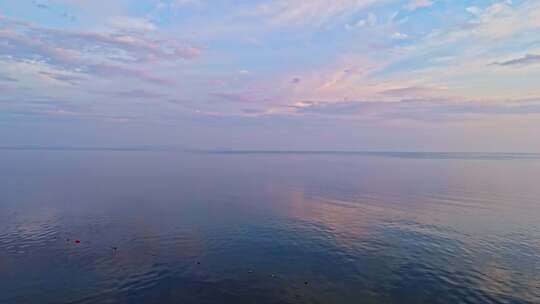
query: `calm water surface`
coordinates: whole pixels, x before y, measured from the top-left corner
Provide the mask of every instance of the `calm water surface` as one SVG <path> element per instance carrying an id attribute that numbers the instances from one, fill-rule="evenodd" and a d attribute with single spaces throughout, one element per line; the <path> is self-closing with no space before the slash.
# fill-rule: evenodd
<path id="1" fill-rule="evenodd" d="M 540 156 L 536 155 L 349 153 L 187 153 L 167 151 L 36 151 L 3 149 L 0 153 L 0 303 L 381 303 L 540 303 Z"/>

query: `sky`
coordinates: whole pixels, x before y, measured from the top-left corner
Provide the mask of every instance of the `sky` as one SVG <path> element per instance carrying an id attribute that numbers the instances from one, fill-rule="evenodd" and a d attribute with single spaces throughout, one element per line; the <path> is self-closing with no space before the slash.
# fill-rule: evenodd
<path id="1" fill-rule="evenodd" d="M 433 151 L 540 152 L 540 1 L 536 0 L 135 0 L 1 0 L 0 5 L 0 146 L 54 146 L 87 147 L 164 146 L 196 149 Z"/>

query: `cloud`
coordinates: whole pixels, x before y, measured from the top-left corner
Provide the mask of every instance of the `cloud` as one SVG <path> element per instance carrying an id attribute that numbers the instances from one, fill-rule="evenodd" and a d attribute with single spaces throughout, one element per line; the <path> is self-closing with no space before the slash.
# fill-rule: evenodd
<path id="1" fill-rule="evenodd" d="M 91 65 L 87 65 L 80 72 L 91 74 L 96 76 L 109 77 L 114 76 L 127 77 L 131 77 L 155 84 L 162 85 L 170 85 L 174 84 L 174 80 L 169 78 L 156 76 L 144 69 L 140 69 L 128 67 L 124 65 L 108 64 L 95 64 Z"/>
<path id="2" fill-rule="evenodd" d="M 402 87 L 389 89 L 379 92 L 379 94 L 387 96 L 398 97 L 410 97 L 414 96 L 418 97 L 423 96 L 432 96 L 435 94 L 441 93 L 446 91 L 445 89 L 432 87 L 424 87 L 415 86 L 411 87 Z"/>
<path id="3" fill-rule="evenodd" d="M 115 28 L 120 29 L 128 30 L 147 31 L 152 31 L 156 30 L 156 26 L 151 22 L 145 19 L 126 16 L 119 16 L 111 18 L 109 24 Z"/>
<path id="4" fill-rule="evenodd" d="M 462 3 L 448 2 L 448 11 L 420 10 L 412 15 L 407 12 L 431 5 L 436 1 L 382 0 L 275 0 L 241 1 L 233 6 L 226 1 L 153 0 L 151 4 L 128 7 L 134 1 L 115 1 L 111 6 L 126 6 L 121 9 L 108 9 L 106 1 L 70 0 L 69 5 L 50 8 L 59 15 L 64 9 L 80 18 L 70 25 L 64 20 L 42 19 L 42 12 L 34 8 L 28 18 L 62 27 L 52 28 L 0 16 L 0 64 L 5 75 L 0 81 L 12 96 L 48 94 L 94 106 L 105 113 L 151 115 L 177 115 L 176 111 L 189 115 L 233 116 L 282 115 L 292 120 L 299 116 L 381 120 L 408 119 L 417 120 L 458 119 L 469 116 L 537 113 L 538 102 L 507 103 L 497 100 L 492 102 L 470 101 L 491 96 L 505 97 L 534 96 L 540 93 L 534 86 L 537 70 L 527 71 L 526 79 L 516 79 L 514 70 L 497 68 L 495 74 L 491 62 L 501 66 L 533 65 L 539 59 L 534 45 L 539 3 L 532 1 L 517 1 L 513 4 L 501 1 L 477 2 L 465 11 Z M 44 109 L 33 104 L 39 110 L 65 117 L 78 111 L 61 106 Z M 209 48 L 208 56 L 198 61 L 202 49 L 179 38 L 188 36 Z M 343 25 L 350 30 L 365 29 L 354 38 L 343 32 Z M 158 2 L 164 6 L 158 13 L 145 11 Z M 150 107 L 138 107 L 144 99 L 155 100 Z M 521 50 L 518 56 L 502 57 L 517 49 Z M 134 102 L 105 102 L 123 98 Z M 10 84 L 12 77 L 19 79 L 20 83 Z M 84 8 L 94 6 L 90 16 Z M 445 22 L 434 20 L 434 12 Z M 243 9 L 250 10 L 249 14 L 237 12 Z M 168 100 L 182 101 L 175 105 Z M 168 11 L 174 5 L 178 11 Z M 285 54 L 289 62 L 282 62 Z M 390 17 L 397 10 L 396 18 Z"/>
<path id="5" fill-rule="evenodd" d="M 117 76 L 134 77 L 146 81 L 163 84 L 172 82 L 156 76 L 152 76 L 147 70 L 136 67 L 149 63 L 172 62 L 192 59 L 200 55 L 200 49 L 185 45 L 172 38 L 165 37 L 156 33 L 150 33 L 139 28 L 128 31 L 96 32 L 61 30 L 42 27 L 6 18 L 0 17 L 0 29 L 0 60 L 8 61 L 36 63 L 43 63 L 51 66 L 58 70 L 106 76 Z"/>
<path id="6" fill-rule="evenodd" d="M 308 113 L 328 115 L 352 115 L 359 114 L 364 107 L 368 107 L 371 103 L 365 102 L 344 101 L 336 102 L 328 102 L 306 101 L 302 101 L 297 105 L 291 106 L 296 112 L 301 113 Z"/>
<path id="7" fill-rule="evenodd" d="M 476 36 L 493 39 L 499 39 L 509 37 L 516 33 L 540 28 L 540 2 L 536 1 L 531 1 L 518 5 L 514 5 L 511 1 L 507 0 L 492 4 L 484 8 L 476 7 L 469 7 L 465 10 L 475 18 L 468 24 L 466 31 Z"/>
<path id="8" fill-rule="evenodd" d="M 234 92 L 221 92 L 213 93 L 212 95 L 219 98 L 219 99 L 228 101 L 232 102 L 249 103 L 257 104 L 268 103 L 276 99 L 266 90 L 248 90 L 250 91 Z"/>
<path id="9" fill-rule="evenodd" d="M 87 79 L 78 75 L 64 74 L 57 73 L 45 72 L 44 73 L 43 71 L 38 73 L 40 74 L 47 77 L 47 78 L 55 80 L 60 82 L 64 82 L 69 84 L 74 85 L 78 84 L 83 81 Z"/>
<path id="10" fill-rule="evenodd" d="M 540 64 L 540 55 L 528 54 L 524 56 L 519 58 L 508 60 L 509 61 L 497 62 L 493 63 L 494 65 L 507 66 L 513 66 L 517 65 L 522 66 L 537 64 Z"/>
<path id="11" fill-rule="evenodd" d="M 356 22 L 357 23 L 351 24 L 346 24 L 345 27 L 348 30 L 356 28 L 371 27 L 375 26 L 377 23 L 377 19 L 376 15 L 372 13 L 368 13 L 368 15 L 365 19 L 361 19 Z"/>
<path id="12" fill-rule="evenodd" d="M 376 0 L 335 0 L 331 1 L 325 0 L 312 0 L 308 1 L 288 0 L 276 0 L 278 1 L 266 2 L 260 5 L 253 10 L 249 14 L 269 19 L 273 24 L 280 25 L 285 25 L 289 24 L 318 26 L 334 20 L 343 16 L 352 14 L 377 2 Z"/>
<path id="13" fill-rule="evenodd" d="M 398 40 L 404 40 L 408 38 L 408 35 L 400 32 L 394 32 L 391 36 L 391 38 Z"/>
<path id="14" fill-rule="evenodd" d="M 92 55 L 97 55 L 104 56 L 108 59 L 120 61 L 145 62 L 169 60 L 190 59 L 197 57 L 200 53 L 200 49 L 190 46 L 186 46 L 172 39 L 160 38 L 144 32 L 121 32 L 102 33 L 88 32 L 75 32 L 62 30 L 38 29 L 34 34 L 42 35 L 54 42 L 56 46 L 68 50 L 81 50 Z"/>
<path id="15" fill-rule="evenodd" d="M 180 43 L 176 40 L 147 32 L 149 26 L 137 19 L 128 19 L 132 22 L 123 24 L 128 31 L 117 30 L 110 32 L 99 32 L 73 31 L 47 28 L 4 18 L 0 18 L 0 25 L 4 24 L 4 28 L 0 28 L 0 34 L 3 39 L 11 39 L 2 45 L 3 50 L 11 46 L 16 47 L 20 44 L 28 48 L 32 46 L 36 49 L 61 49 L 86 55 L 99 55 L 111 59 L 140 62 L 158 60 L 192 59 L 200 54 L 200 49 Z"/>
<path id="16" fill-rule="evenodd" d="M 50 7 L 46 4 L 41 2 L 35 1 L 33 1 L 32 4 L 38 8 L 43 9 L 49 9 Z"/>
<path id="17" fill-rule="evenodd" d="M 2 75 L 0 73 L 0 82 L 17 82 L 18 80 L 14 78 L 8 76 Z"/>
<path id="18" fill-rule="evenodd" d="M 187 6 L 195 7 L 199 7 L 209 1 L 206 0 L 158 0 L 160 1 L 155 1 L 153 2 L 157 2 L 153 10 L 153 11 L 168 10 L 173 10 L 185 8 Z"/>
<path id="19" fill-rule="evenodd" d="M 148 91 L 148 90 L 135 89 L 133 90 L 125 91 L 113 93 L 112 96 L 123 98 L 136 98 L 151 99 L 162 98 L 166 96 L 165 94 L 157 92 Z"/>
<path id="20" fill-rule="evenodd" d="M 540 114 L 540 98 L 535 99 L 519 100 L 473 101 L 455 101 L 441 98 L 427 99 L 404 99 L 396 101 L 303 101 L 291 107 L 295 113 L 304 114 L 311 114 L 335 117 L 339 117 L 359 119 L 382 120 L 410 120 L 431 121 L 440 119 L 449 120 L 461 120 L 479 115 L 509 115 Z"/>
<path id="21" fill-rule="evenodd" d="M 435 3 L 431 0 L 412 0 L 407 4 L 405 5 L 405 9 L 410 10 L 408 11 L 413 11 L 420 8 L 423 8 L 432 6 Z"/>

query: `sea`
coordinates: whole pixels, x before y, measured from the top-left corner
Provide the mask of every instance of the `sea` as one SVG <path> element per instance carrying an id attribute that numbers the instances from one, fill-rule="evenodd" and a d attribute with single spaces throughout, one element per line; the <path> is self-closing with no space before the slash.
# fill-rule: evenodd
<path id="1" fill-rule="evenodd" d="M 540 154 L 317 151 L 257 151 L 120 148 L 4 147 L 0 150 L 0 304 L 85 303 L 453 303 L 540 303 Z"/>

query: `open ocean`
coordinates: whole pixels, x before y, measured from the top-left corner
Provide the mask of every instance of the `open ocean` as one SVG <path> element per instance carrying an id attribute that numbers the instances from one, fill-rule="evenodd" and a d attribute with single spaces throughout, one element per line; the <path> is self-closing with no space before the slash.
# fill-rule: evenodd
<path id="1" fill-rule="evenodd" d="M 343 152 L 195 151 L 189 152 L 145 149 L 23 148 L 0 148 L 0 304 L 47 303 L 407 303 L 540 303 L 540 154 Z"/>

